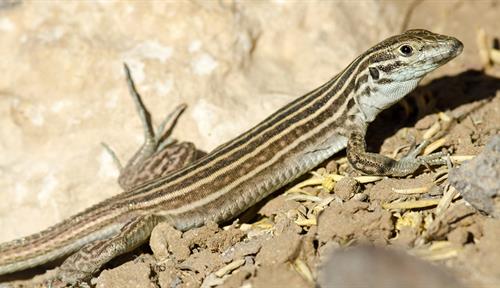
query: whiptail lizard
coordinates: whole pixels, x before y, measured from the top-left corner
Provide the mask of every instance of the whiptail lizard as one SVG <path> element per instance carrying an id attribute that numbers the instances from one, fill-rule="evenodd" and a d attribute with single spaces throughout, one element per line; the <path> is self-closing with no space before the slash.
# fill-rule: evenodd
<path id="1" fill-rule="evenodd" d="M 193 151 L 191 144 L 168 145 L 162 138 L 154 135 L 148 114 L 143 111 L 141 115 L 146 128 L 146 142 L 122 172 L 124 180 L 120 182 L 127 190 L 39 233 L 0 245 L 0 275 L 29 268 L 69 255 L 58 270 L 58 279 L 65 283 L 75 283 L 86 280 L 112 258 L 129 251 L 147 241 L 153 228 L 161 221 L 169 222 L 178 229 L 185 230 L 202 225 L 207 221 L 219 222 L 230 220 L 274 191 L 307 172 L 343 148 L 347 148 L 347 158 L 354 168 L 368 174 L 402 176 L 412 173 L 422 165 L 444 164 L 443 153 L 436 153 L 425 156 L 418 156 L 422 146 L 399 161 L 377 154 L 365 151 L 365 134 L 368 125 L 380 112 L 398 101 L 415 88 L 424 76 L 461 53 L 463 44 L 457 39 L 423 30 L 411 30 L 382 41 L 359 56 L 341 72 L 323 85 L 288 104 L 248 131 L 181 169 L 171 172 L 173 162 L 183 165 L 196 158 L 196 151 L 177 158 L 174 150 Z M 136 93 L 129 77 L 129 83 L 132 93 Z M 136 105 L 142 106 L 140 98 L 136 96 Z"/>

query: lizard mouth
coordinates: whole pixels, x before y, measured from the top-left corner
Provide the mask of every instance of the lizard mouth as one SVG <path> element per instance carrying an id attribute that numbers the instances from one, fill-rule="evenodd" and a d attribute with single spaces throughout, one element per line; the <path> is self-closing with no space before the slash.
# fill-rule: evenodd
<path id="1" fill-rule="evenodd" d="M 455 57 L 459 55 L 463 50 L 464 45 L 463 44 L 462 42 L 455 38 L 451 38 L 453 39 L 451 40 L 454 54 L 453 56 Z"/>
<path id="2" fill-rule="evenodd" d="M 435 56 L 436 62 L 439 65 L 445 64 L 447 62 L 459 55 L 463 50 L 463 43 L 457 39 L 452 37 L 449 37 L 446 42 L 446 45 L 441 45 L 443 46 L 442 51 L 443 52 L 439 53 Z"/>

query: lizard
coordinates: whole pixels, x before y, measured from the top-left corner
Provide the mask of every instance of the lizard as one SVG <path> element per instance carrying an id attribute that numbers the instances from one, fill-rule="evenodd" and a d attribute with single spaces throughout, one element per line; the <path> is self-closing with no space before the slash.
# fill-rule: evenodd
<path id="1" fill-rule="evenodd" d="M 143 180 L 123 184 L 125 191 L 99 203 L 41 232 L 16 240 L 0 244 L 0 275 L 37 266 L 59 258 L 67 257 L 57 271 L 57 280 L 70 284 L 85 282 L 106 263 L 115 257 L 130 251 L 147 241 L 154 227 L 164 221 L 183 231 L 200 226 L 209 221 L 220 223 L 232 219 L 267 196 L 310 170 L 345 147 L 348 161 L 353 168 L 366 174 L 402 177 L 413 173 L 422 166 L 445 164 L 444 153 L 439 152 L 419 157 L 425 142 L 399 160 L 366 151 L 365 135 L 369 125 L 378 114 L 403 98 L 415 88 L 424 76 L 459 55 L 464 45 L 456 38 L 420 29 L 414 29 L 385 39 L 358 56 L 342 71 L 319 87 L 287 104 L 254 127 L 199 158 L 193 156 L 181 164 L 182 168 L 168 171 L 158 177 L 146 170 L 153 159 L 170 156 L 161 154 L 163 141 L 146 130 L 146 142 L 122 172 L 125 178 Z M 143 122 L 149 117 L 142 115 Z"/>

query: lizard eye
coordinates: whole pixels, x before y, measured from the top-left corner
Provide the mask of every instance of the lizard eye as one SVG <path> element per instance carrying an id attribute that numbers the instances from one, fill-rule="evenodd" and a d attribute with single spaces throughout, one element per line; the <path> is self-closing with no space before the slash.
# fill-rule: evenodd
<path id="1" fill-rule="evenodd" d="M 407 44 L 400 46 L 399 50 L 402 55 L 404 56 L 408 56 L 412 55 L 413 49 L 410 45 L 405 45 Z"/>

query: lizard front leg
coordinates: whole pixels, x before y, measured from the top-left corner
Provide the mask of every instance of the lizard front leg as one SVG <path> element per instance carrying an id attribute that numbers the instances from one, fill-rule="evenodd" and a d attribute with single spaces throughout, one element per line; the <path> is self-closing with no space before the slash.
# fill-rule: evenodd
<path id="1" fill-rule="evenodd" d="M 406 156 L 399 160 L 396 160 L 381 154 L 366 152 L 366 144 L 365 140 L 366 130 L 360 128 L 352 127 L 349 130 L 349 134 L 347 146 L 347 159 L 354 168 L 370 175 L 379 175 L 401 177 L 405 176 L 414 172 L 420 167 L 424 165 L 439 165 L 446 164 L 446 160 L 443 159 L 444 153 L 435 153 L 424 156 L 418 156 L 428 143 L 426 140 Z"/>

